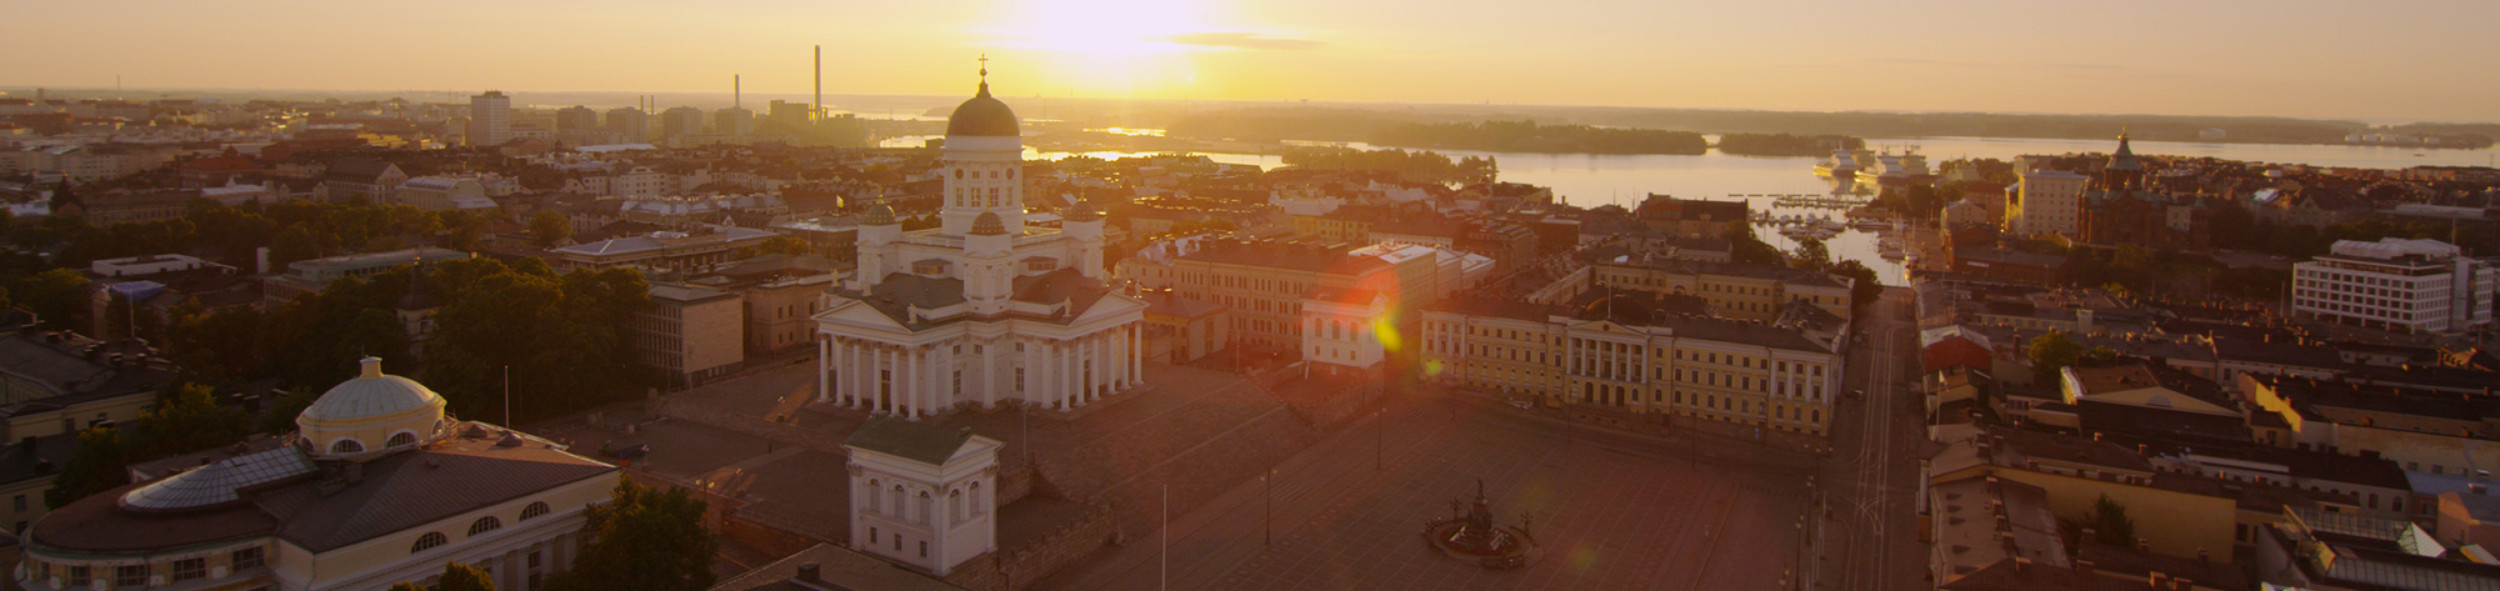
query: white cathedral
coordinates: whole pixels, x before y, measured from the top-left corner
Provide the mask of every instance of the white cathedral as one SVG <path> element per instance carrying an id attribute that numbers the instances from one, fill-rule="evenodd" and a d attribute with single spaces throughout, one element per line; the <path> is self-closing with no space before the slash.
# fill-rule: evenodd
<path id="1" fill-rule="evenodd" d="M 985 70 L 979 93 L 951 113 L 943 149 L 944 200 L 940 227 L 904 233 L 890 207 L 880 203 L 866 211 L 857 234 L 857 269 L 853 279 L 827 293 L 825 311 L 817 315 L 820 351 L 819 400 L 912 419 L 969 404 L 984 408 L 1012 399 L 1064 411 L 1142 383 L 1142 319 L 1147 303 L 1107 287 L 1103 259 L 1103 215 L 1083 200 L 1071 207 L 1059 229 L 1026 226 L 1019 121 L 1006 105 L 989 94 Z"/>

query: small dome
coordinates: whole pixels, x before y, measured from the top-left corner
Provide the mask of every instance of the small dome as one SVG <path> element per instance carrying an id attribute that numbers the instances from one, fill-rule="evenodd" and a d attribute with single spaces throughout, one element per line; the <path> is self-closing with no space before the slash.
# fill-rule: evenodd
<path id="1" fill-rule="evenodd" d="M 949 117 L 947 136 L 1019 137 L 1020 133 L 1018 119 L 1009 107 L 990 95 L 987 84 L 983 82 L 977 95 L 961 104 Z"/>
<path id="2" fill-rule="evenodd" d="M 993 211 L 984 211 L 974 219 L 970 234 L 984 236 L 1005 235 L 1006 232 L 1002 218 Z"/>
<path id="3" fill-rule="evenodd" d="M 893 209 L 881 201 L 870 206 L 863 214 L 862 223 L 866 225 L 897 225 L 897 221 Z"/>
<path id="4" fill-rule="evenodd" d="M 1063 218 L 1069 221 L 1084 222 L 1100 221 L 1103 217 L 1102 212 L 1085 198 L 1081 197 L 1069 207 L 1069 213 Z"/>
<path id="5" fill-rule="evenodd" d="M 432 409 L 438 412 L 445 402 L 439 395 L 414 380 L 381 373 L 379 358 L 367 357 L 360 361 L 361 371 L 359 377 L 339 384 L 323 394 L 299 415 L 299 420 L 354 420 L 395 415 L 419 409 Z"/>

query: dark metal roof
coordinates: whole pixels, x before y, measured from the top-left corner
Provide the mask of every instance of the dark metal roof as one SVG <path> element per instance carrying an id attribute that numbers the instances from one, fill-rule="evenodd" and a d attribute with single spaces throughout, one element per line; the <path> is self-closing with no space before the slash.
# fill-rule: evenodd
<path id="1" fill-rule="evenodd" d="M 847 446 L 878 452 L 932 465 L 941 465 L 951 458 L 974 435 L 967 429 L 952 429 L 911 421 L 882 416 L 872 419 L 853 433 L 843 444 Z"/>

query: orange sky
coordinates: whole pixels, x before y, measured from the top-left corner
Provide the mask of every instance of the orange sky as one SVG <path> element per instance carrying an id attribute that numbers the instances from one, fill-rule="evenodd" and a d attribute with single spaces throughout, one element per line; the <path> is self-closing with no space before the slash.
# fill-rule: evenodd
<path id="1" fill-rule="evenodd" d="M 1443 2 L 1349 2 L 1341 0 L 1072 0 L 863 3 L 801 0 L 492 2 L 459 0 L 424 3 L 91 0 L 13 5 L 11 34 L 0 40 L 0 86 L 110 87 L 117 73 L 135 88 L 725 92 L 730 74 L 743 74 L 749 93 L 808 92 L 808 45 L 823 44 L 829 94 L 962 94 L 971 86 L 972 56 L 990 53 L 997 89 L 1011 95 L 1746 108 L 1783 110 L 1891 110 L 2274 115 L 2395 120 L 2500 121 L 2500 76 L 2491 75 L 2500 40 L 2483 29 L 2500 20 L 2500 2 L 2283 0 L 2268 2 L 1843 2 L 1839 0 Z"/>

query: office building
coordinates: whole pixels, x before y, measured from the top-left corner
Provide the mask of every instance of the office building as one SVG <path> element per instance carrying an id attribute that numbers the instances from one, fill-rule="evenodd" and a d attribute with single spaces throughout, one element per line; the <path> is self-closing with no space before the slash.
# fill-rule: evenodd
<path id="1" fill-rule="evenodd" d="M 2409 334 L 2450 334 L 2492 326 L 2495 286 L 2500 284 L 2492 263 L 2464 256 L 2458 247 L 2437 240 L 2385 238 L 2375 242 L 2344 240 L 2333 243 L 2330 253 L 2293 266 L 2293 313 L 2302 317 Z"/>

